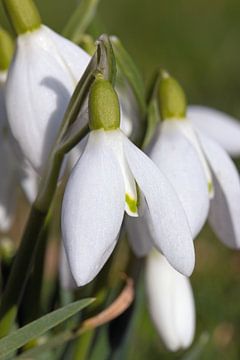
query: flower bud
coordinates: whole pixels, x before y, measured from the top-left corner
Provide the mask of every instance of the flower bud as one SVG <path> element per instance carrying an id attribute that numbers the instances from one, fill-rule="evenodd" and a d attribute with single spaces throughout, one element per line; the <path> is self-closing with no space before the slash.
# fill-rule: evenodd
<path id="1" fill-rule="evenodd" d="M 93 84 L 90 90 L 89 101 L 88 105 L 89 109 L 89 125 L 91 130 L 96 130 L 100 129 L 109 130 L 113 130 L 119 128 L 120 124 L 120 109 L 118 97 L 113 87 L 109 81 L 103 79 L 101 75 L 99 75 Z"/>
<path id="2" fill-rule="evenodd" d="M 14 46 L 13 47 L 13 42 L 11 37 L 7 31 L 0 27 L 0 71 L 6 71 L 8 68 L 12 59 Z"/>
<path id="3" fill-rule="evenodd" d="M 186 98 L 183 90 L 179 83 L 164 70 L 162 70 L 160 74 L 158 93 L 159 108 L 160 114 L 162 120 L 171 119 L 184 119 L 186 115 Z"/>
<path id="4" fill-rule="evenodd" d="M 33 1 L 31 0 L 3 0 L 3 3 L 11 23 L 14 29 L 17 34 L 22 34 L 31 31 L 40 27 L 41 23 L 41 19 L 38 11 Z"/>

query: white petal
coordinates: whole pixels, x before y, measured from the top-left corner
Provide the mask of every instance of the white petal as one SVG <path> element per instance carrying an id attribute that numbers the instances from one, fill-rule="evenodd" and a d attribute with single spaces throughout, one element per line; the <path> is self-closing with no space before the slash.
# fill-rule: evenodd
<path id="1" fill-rule="evenodd" d="M 149 302 L 149 310 L 154 323 L 164 343 L 169 350 L 176 351 L 182 348 L 186 348 L 190 346 L 193 340 L 195 329 L 195 308 L 193 295 L 189 279 L 180 274 L 171 267 L 163 256 L 156 252 L 150 254 L 147 260 L 146 269 L 146 283 Z"/>
<path id="2" fill-rule="evenodd" d="M 224 149 L 219 146 L 216 142 L 201 134 L 201 142 L 214 175 L 213 177 L 215 193 L 214 197 L 211 201 L 209 219 L 211 226 L 221 241 L 230 247 L 235 248 L 240 248 L 240 242 L 240 186 L 239 175 L 234 164 Z"/>
<path id="3" fill-rule="evenodd" d="M 63 56 L 64 52 L 63 46 L 63 53 L 59 51 L 59 46 L 55 44 L 47 29 L 43 25 L 40 29 L 19 36 L 13 62 L 10 68 L 6 88 L 6 101 L 8 117 L 13 134 L 19 143 L 26 157 L 30 162 L 37 172 L 42 172 L 45 165 L 51 149 L 55 140 L 57 132 L 61 123 L 71 95 L 77 82 Z M 73 45 L 74 49 L 77 47 Z"/>
<path id="4" fill-rule="evenodd" d="M 63 245 L 61 242 L 60 255 L 59 271 L 60 275 L 60 282 L 61 286 L 65 289 L 70 289 L 68 290 L 74 289 L 77 287 L 76 283 L 72 275 L 69 265 L 65 250 Z"/>
<path id="5" fill-rule="evenodd" d="M 158 127 L 149 155 L 154 162 L 168 178 L 173 186 L 186 213 L 194 239 L 203 226 L 207 218 L 209 209 L 209 203 L 208 188 L 205 175 L 197 153 L 195 149 L 182 133 L 179 128 L 175 126 L 175 122 L 169 121 L 165 121 Z"/>
<path id="6" fill-rule="evenodd" d="M 240 122 L 233 117 L 223 112 L 210 108 L 203 106 L 199 106 L 193 105 L 188 107 L 188 117 L 192 122 L 196 129 L 202 132 L 213 139 L 217 142 L 232 156 L 240 156 Z"/>
<path id="7" fill-rule="evenodd" d="M 187 220 L 184 210 L 173 188 L 170 183 L 153 162 L 140 150 L 134 145 L 124 136 L 125 154 L 131 170 L 135 178 L 137 183 L 145 197 L 149 210 L 154 232 L 153 237 L 154 242 L 166 257 L 174 268 L 185 275 L 190 275 L 193 270 L 195 260 L 194 249 L 191 232 Z"/>
<path id="8" fill-rule="evenodd" d="M 107 146 L 105 131 L 93 131 L 89 136 L 89 140 L 83 155 L 75 167 L 69 179 L 64 196 L 62 214 L 62 228 L 64 244 L 73 276 L 78 286 L 84 285 L 92 280 L 100 270 L 110 255 L 116 243 L 117 238 L 123 218 L 124 212 L 125 197 L 123 180 L 119 166 L 111 148 Z"/>
<path id="9" fill-rule="evenodd" d="M 47 34 L 52 40 L 58 51 L 68 68 L 71 73 L 75 83 L 77 84 L 84 72 L 91 58 L 83 49 L 76 45 L 72 42 L 53 31 L 45 25 L 44 28 Z"/>
<path id="10" fill-rule="evenodd" d="M 191 123 L 188 119 L 180 119 L 182 120 L 171 121 L 175 126 L 179 128 L 179 129 L 186 138 L 192 145 L 197 153 L 199 160 L 200 161 L 205 174 L 206 179 L 208 186 L 209 196 L 213 198 L 213 193 L 212 178 L 211 173 L 202 148 L 201 143 L 198 138 L 198 134 L 195 132 L 193 127 Z"/>

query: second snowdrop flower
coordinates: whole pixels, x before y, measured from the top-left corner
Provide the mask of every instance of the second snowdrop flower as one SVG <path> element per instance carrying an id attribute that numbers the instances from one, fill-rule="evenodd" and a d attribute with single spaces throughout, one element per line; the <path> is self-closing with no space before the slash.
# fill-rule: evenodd
<path id="1" fill-rule="evenodd" d="M 83 153 L 72 172 L 69 179 L 64 196 L 62 212 L 62 228 L 64 244 L 71 271 L 78 286 L 88 283 L 95 277 L 109 257 L 115 247 L 125 211 L 130 217 L 137 217 L 144 206 L 151 219 L 155 244 L 168 259 L 175 268 L 187 275 L 191 274 L 194 264 L 194 249 L 191 234 L 184 211 L 172 187 L 165 177 L 148 157 L 132 143 L 128 139 L 119 128 L 120 122 L 120 110 L 117 96 L 111 84 L 100 77 L 95 80 L 90 90 L 89 101 L 90 133 Z"/>
<path id="2" fill-rule="evenodd" d="M 232 161 L 226 152 L 218 143 L 195 128 L 193 123 L 186 116 L 186 105 L 185 96 L 181 87 L 169 74 L 163 72 L 159 85 L 159 106 L 162 122 L 158 125 L 155 136 L 148 150 L 149 155 L 162 171 L 166 172 L 167 176 L 175 188 L 189 219 L 189 223 L 194 237 L 199 233 L 208 215 L 210 223 L 218 237 L 227 245 L 234 248 L 240 248 L 240 228 L 239 224 L 240 212 L 240 184 L 238 172 Z"/>

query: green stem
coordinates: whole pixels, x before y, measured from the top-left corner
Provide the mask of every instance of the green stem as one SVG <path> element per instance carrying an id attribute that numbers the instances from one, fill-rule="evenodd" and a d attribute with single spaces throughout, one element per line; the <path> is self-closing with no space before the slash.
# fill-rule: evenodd
<path id="1" fill-rule="evenodd" d="M 17 35 L 37 29 L 41 26 L 41 19 L 39 13 L 35 4 L 32 0 L 2 0 L 5 9 L 9 19 Z"/>
<path id="2" fill-rule="evenodd" d="M 37 236 L 44 223 L 45 217 L 46 214 L 40 211 L 33 205 L 22 240 L 17 256 L 15 260 L 2 298 L 0 312 L 0 337 L 7 335 L 10 330 L 17 313 L 17 306 L 23 294 L 27 279 L 26 273 L 27 274 L 31 268 L 34 257 L 37 244 Z"/>
<path id="3" fill-rule="evenodd" d="M 39 236 L 39 237 L 34 264 L 29 280 L 28 280 L 19 311 L 20 322 L 22 326 L 38 318 L 41 314 L 41 297 L 43 278 L 45 258 L 48 237 L 49 231 L 49 216 L 47 221 L 46 220 Z"/>

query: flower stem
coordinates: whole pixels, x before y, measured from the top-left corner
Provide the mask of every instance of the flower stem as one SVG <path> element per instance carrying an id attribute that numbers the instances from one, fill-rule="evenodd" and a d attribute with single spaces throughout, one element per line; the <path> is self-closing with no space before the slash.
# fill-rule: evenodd
<path id="1" fill-rule="evenodd" d="M 17 307 L 20 300 L 23 294 L 24 289 L 27 281 L 27 274 L 31 268 L 35 253 L 36 248 L 38 243 L 38 235 L 44 223 L 45 217 L 46 214 L 40 211 L 33 205 L 22 240 L 17 256 L 15 260 L 2 298 L 0 312 L 0 337 L 6 336 L 10 330 L 17 313 Z"/>

